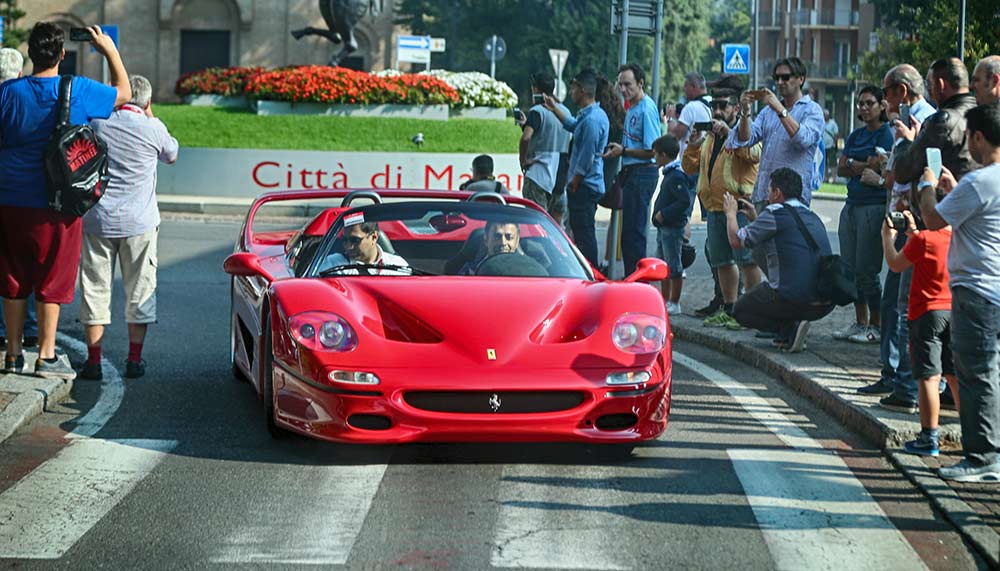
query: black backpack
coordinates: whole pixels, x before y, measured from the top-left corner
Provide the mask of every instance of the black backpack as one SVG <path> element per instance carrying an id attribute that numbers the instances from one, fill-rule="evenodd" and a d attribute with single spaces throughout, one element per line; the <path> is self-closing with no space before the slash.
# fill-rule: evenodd
<path id="1" fill-rule="evenodd" d="M 44 167 L 49 207 L 67 215 L 80 217 L 97 203 L 103 194 L 109 179 L 107 148 L 89 125 L 69 125 L 72 84 L 72 75 L 63 75 L 60 80 L 56 127 L 49 139 L 44 156 Z"/>
<path id="2" fill-rule="evenodd" d="M 817 296 L 819 301 L 832 303 L 837 306 L 846 306 L 856 301 L 856 283 L 853 275 L 848 270 L 841 257 L 835 254 L 827 256 L 820 254 L 817 281 Z M 811 250 L 819 252 L 820 249 L 816 241 L 805 226 L 795 208 L 789 205 L 788 209 L 794 218 L 798 227 Z"/>

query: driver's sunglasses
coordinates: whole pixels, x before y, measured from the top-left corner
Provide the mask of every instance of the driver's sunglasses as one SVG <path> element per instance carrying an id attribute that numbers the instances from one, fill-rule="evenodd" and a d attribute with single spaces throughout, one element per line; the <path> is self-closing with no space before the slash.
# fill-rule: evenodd
<path id="1" fill-rule="evenodd" d="M 787 82 L 791 80 L 791 78 L 796 77 L 795 75 L 791 74 L 773 74 L 772 78 L 775 82 L 782 81 Z"/>
<path id="2" fill-rule="evenodd" d="M 352 246 L 359 245 L 362 241 L 372 235 L 370 233 L 360 237 L 352 235 L 347 236 L 344 240 L 346 244 Z"/>
<path id="3" fill-rule="evenodd" d="M 494 236 L 494 240 L 499 240 L 503 239 L 509 241 L 513 241 L 516 235 L 512 233 L 495 233 Z"/>
<path id="4" fill-rule="evenodd" d="M 728 100 L 714 100 L 709 104 L 713 110 L 722 109 L 726 109 L 733 104 Z"/>

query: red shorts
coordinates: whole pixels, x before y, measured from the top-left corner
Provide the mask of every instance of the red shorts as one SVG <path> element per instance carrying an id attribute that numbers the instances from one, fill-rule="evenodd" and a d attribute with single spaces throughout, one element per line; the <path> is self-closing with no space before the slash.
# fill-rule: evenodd
<path id="1" fill-rule="evenodd" d="M 0 206 L 0 297 L 19 299 L 27 298 L 34 291 L 36 301 L 69 305 L 73 300 L 82 247 L 82 218 L 63 215 L 51 209 Z"/>

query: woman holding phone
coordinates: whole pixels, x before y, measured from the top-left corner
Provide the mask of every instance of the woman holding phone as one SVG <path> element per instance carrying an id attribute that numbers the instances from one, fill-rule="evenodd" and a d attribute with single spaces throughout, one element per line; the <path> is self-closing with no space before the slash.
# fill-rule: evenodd
<path id="1" fill-rule="evenodd" d="M 879 279 L 883 261 L 880 237 L 881 227 L 886 215 L 886 190 L 880 185 L 872 185 L 862 182 L 861 175 L 867 167 L 879 172 L 887 148 L 892 148 L 893 136 L 888 121 L 883 91 L 875 86 L 867 86 L 860 91 L 857 105 L 858 117 L 864 124 L 849 134 L 838 162 L 838 175 L 848 178 L 846 202 L 840 216 L 838 233 L 841 256 L 846 265 L 853 270 L 857 288 L 857 300 L 855 304 L 856 322 L 847 328 L 834 332 L 834 338 L 859 343 L 880 343 L 880 314 L 881 286 Z"/>

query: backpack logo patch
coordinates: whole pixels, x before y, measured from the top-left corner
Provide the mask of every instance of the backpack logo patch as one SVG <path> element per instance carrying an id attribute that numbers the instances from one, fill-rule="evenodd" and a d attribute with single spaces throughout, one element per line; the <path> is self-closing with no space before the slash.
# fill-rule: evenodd
<path id="1" fill-rule="evenodd" d="M 66 152 L 66 159 L 69 167 L 72 172 L 76 172 L 81 167 L 85 165 L 90 160 L 96 156 L 98 151 L 96 145 L 91 141 L 87 139 L 76 139 L 69 147 Z"/>

